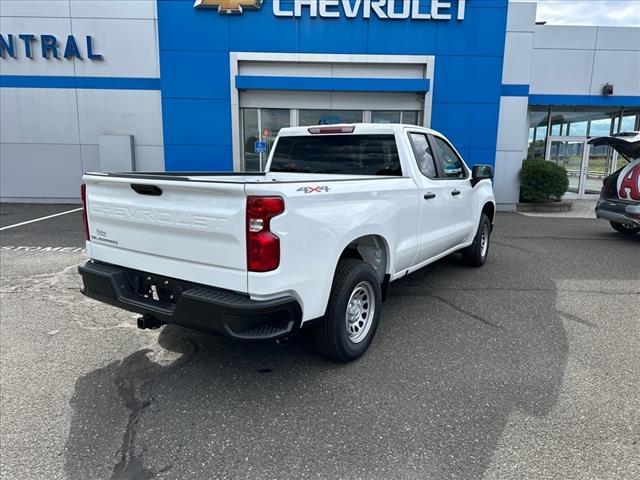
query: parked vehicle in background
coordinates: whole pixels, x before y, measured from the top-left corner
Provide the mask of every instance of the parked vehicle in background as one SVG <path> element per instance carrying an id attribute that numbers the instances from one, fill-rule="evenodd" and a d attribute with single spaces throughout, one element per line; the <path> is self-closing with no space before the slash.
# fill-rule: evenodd
<path id="1" fill-rule="evenodd" d="M 600 197 L 596 206 L 596 216 L 609 221 L 611 225 L 616 231 L 626 234 L 634 234 L 640 232 L 640 132 L 628 132 L 609 136 L 590 139 L 589 143 L 596 146 L 607 145 L 616 150 L 627 164 L 604 179 Z"/>
<path id="2" fill-rule="evenodd" d="M 388 284 L 453 252 L 461 252 L 464 262 L 477 268 L 486 262 L 495 211 L 491 166 L 479 165 L 469 169 L 451 143 L 438 132 L 420 127 L 395 124 L 352 124 L 281 129 L 268 160 L 266 173 L 213 174 L 181 173 L 89 173 L 84 176 L 83 194 L 89 261 L 79 269 L 84 281 L 84 295 L 141 314 L 140 328 L 153 328 L 168 322 L 241 340 L 279 339 L 294 334 L 305 323 L 312 323 L 320 350 L 337 361 L 352 361 L 368 348 L 378 325 L 382 303 Z"/>

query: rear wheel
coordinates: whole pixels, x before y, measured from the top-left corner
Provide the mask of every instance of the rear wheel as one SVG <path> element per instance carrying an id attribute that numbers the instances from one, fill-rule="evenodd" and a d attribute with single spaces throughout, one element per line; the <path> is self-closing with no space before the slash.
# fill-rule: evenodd
<path id="1" fill-rule="evenodd" d="M 626 224 L 614 222 L 610 222 L 611 225 L 613 229 L 621 233 L 628 234 L 634 234 L 640 232 L 640 227 L 629 224 Z"/>
<path id="2" fill-rule="evenodd" d="M 347 362 L 354 360 L 363 354 L 370 344 L 378 325 L 381 305 L 381 287 L 374 269 L 368 264 L 358 259 L 342 259 L 338 264 L 325 317 L 315 324 L 315 336 L 318 347 L 323 354 L 336 361 Z"/>
<path id="3" fill-rule="evenodd" d="M 490 241 L 491 227 L 490 221 L 488 217 L 485 213 L 482 213 L 477 231 L 472 244 L 468 247 L 461 250 L 463 261 L 468 265 L 474 267 L 479 267 L 485 264 L 488 254 Z"/>

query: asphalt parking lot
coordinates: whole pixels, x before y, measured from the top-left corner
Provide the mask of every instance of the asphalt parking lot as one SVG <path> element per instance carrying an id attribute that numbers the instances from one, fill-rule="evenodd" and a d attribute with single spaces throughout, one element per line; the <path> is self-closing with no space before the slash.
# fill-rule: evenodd
<path id="1" fill-rule="evenodd" d="M 640 234 L 630 239 L 614 232 L 606 222 L 588 219 L 526 217 L 515 214 L 498 214 L 488 265 L 480 269 L 467 269 L 454 255 L 394 284 L 384 308 L 381 326 L 368 353 L 357 362 L 342 366 L 324 360 L 304 333 L 283 344 L 241 344 L 169 326 L 154 332 L 136 330 L 134 315 L 82 298 L 76 266 L 84 260 L 79 211 L 0 231 L 1 299 L 1 477 L 8 479 L 210 479 L 214 478 L 325 479 L 640 479 Z M 1 209 L 2 227 L 73 209 L 78 205 L 30 206 L 4 204 Z"/>

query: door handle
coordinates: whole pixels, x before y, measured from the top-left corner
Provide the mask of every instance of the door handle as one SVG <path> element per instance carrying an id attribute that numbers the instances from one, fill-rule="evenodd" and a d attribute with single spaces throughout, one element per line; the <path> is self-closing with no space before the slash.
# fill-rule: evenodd
<path id="1" fill-rule="evenodd" d="M 144 184 L 130 184 L 131 188 L 137 193 L 143 195 L 147 195 L 158 196 L 162 195 L 162 189 L 154 185 Z"/>
<path id="2" fill-rule="evenodd" d="M 460 195 L 461 192 L 459 190 L 455 189 L 451 192 L 451 195 L 455 196 Z"/>
<path id="3" fill-rule="evenodd" d="M 424 199 L 429 200 L 427 199 L 432 199 L 436 197 L 436 194 L 429 192 L 425 194 L 424 195 Z"/>

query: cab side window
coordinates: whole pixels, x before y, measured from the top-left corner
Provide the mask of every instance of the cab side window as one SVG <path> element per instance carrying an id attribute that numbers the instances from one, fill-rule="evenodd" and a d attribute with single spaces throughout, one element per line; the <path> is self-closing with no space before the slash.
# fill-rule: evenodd
<path id="1" fill-rule="evenodd" d="M 468 175 L 465 167 L 462 161 L 446 141 L 438 137 L 432 136 L 434 148 L 437 152 L 438 160 L 440 163 L 443 178 L 450 179 L 465 179 Z"/>
<path id="2" fill-rule="evenodd" d="M 413 148 L 414 154 L 418 167 L 422 174 L 428 178 L 433 179 L 437 177 L 437 173 L 433 156 L 429 143 L 425 134 L 417 133 L 410 133 L 409 137 Z"/>

